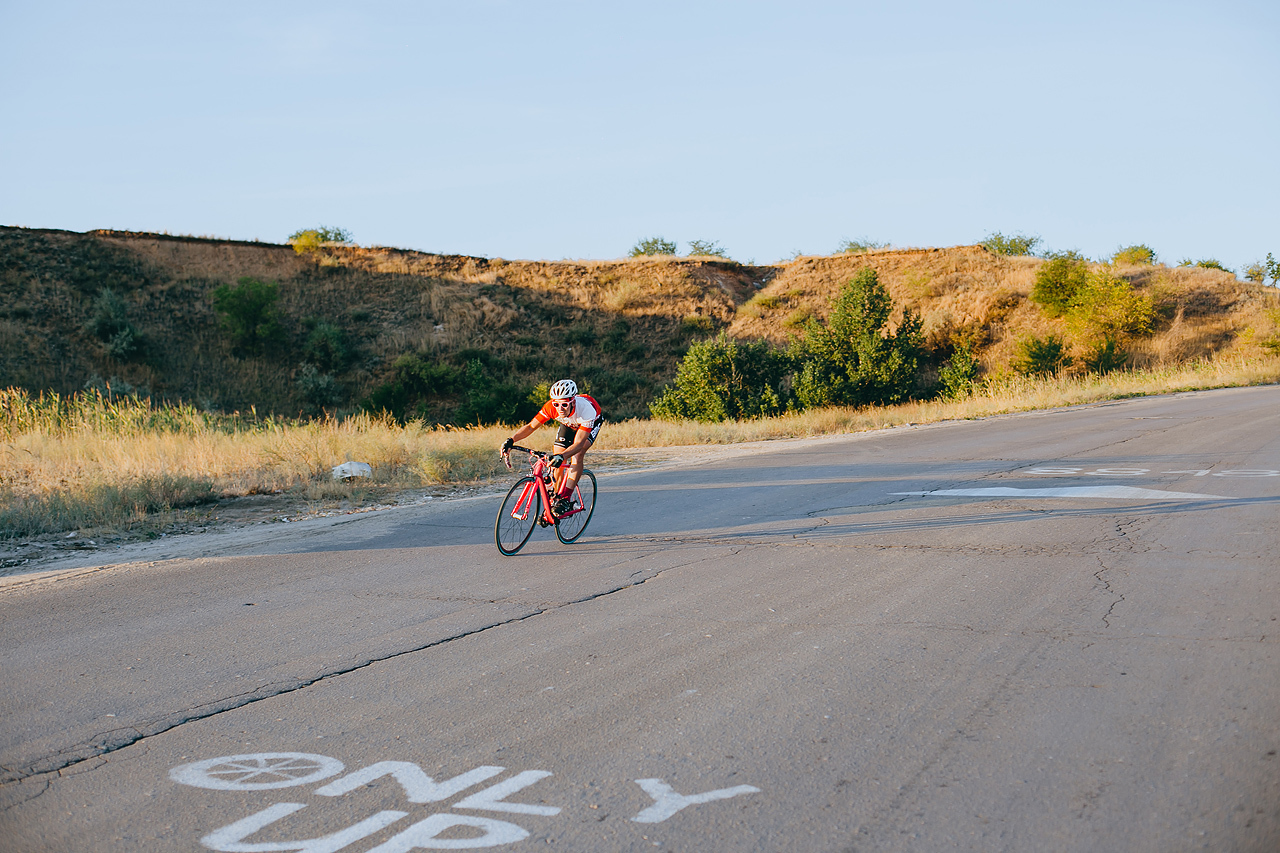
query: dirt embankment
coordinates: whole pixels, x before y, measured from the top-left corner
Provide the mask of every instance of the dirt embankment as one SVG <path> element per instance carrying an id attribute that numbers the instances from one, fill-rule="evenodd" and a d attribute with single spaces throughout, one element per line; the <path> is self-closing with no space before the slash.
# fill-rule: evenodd
<path id="1" fill-rule="evenodd" d="M 842 285 L 864 266 L 874 267 L 901 312 L 906 307 L 920 314 L 931 352 L 944 352 L 958 337 L 971 341 L 987 372 L 1007 370 L 1020 341 L 1029 335 L 1070 337 L 1065 318 L 1051 319 L 1029 298 L 1042 258 L 994 256 L 979 245 L 942 249 L 885 250 L 856 255 L 804 257 L 784 266 L 768 285 L 740 310 L 728 333 L 742 337 L 763 337 L 781 344 L 798 331 L 809 316 L 823 317 Z M 1280 307 L 1280 291 L 1240 280 L 1221 270 L 1157 265 L 1116 267 L 1115 272 L 1153 299 L 1158 315 L 1152 335 L 1126 343 L 1136 366 L 1147 367 L 1187 361 L 1234 349 L 1257 351 L 1259 342 L 1276 333 L 1276 309 Z"/>
<path id="2" fill-rule="evenodd" d="M 747 266 L 712 258 L 643 258 L 606 261 L 517 261 L 426 253 L 381 247 L 331 247 L 303 256 L 284 245 L 105 231 L 88 233 L 0 228 L 0 385 L 68 393 L 110 378 L 167 399 L 184 399 L 209 408 L 269 411 L 289 415 L 308 411 L 305 367 L 318 359 L 311 342 L 318 327 L 339 330 L 342 353 L 318 368 L 332 384 L 331 410 L 349 410 L 394 376 L 396 361 L 407 354 L 461 368 L 479 358 L 493 377 L 529 386 L 570 373 L 586 383 L 614 417 L 644 415 L 691 341 L 720 332 L 784 342 L 811 316 L 823 316 L 840 287 L 862 266 L 875 267 L 897 303 L 921 313 L 933 355 L 944 354 L 958 334 L 974 342 L 988 371 L 1006 368 L 1020 337 L 1061 331 L 1063 320 L 1049 320 L 1028 298 L 1040 259 L 998 257 L 977 246 L 799 258 L 773 266 Z M 1158 301 L 1162 315 L 1156 334 L 1133 349 L 1138 364 L 1183 360 L 1242 346 L 1271 331 L 1275 293 L 1218 271 L 1147 266 L 1119 271 Z M 218 324 L 211 293 L 246 276 L 278 284 L 282 341 L 267 353 L 239 352 Z M 113 357 L 107 342 L 90 329 L 104 291 L 117 293 L 142 342 L 128 358 Z"/>

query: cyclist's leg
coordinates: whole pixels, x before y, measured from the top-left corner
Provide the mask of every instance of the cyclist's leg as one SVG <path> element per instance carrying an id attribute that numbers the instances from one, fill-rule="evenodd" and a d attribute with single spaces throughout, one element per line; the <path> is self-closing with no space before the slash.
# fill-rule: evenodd
<path id="1" fill-rule="evenodd" d="M 568 425 L 560 424 L 558 429 L 554 445 L 554 452 L 562 454 L 573 442 L 577 431 Z M 569 472 L 569 466 L 565 465 L 553 472 L 553 482 L 554 490 L 553 499 L 558 494 L 562 493 L 565 480 Z M 575 477 L 573 482 L 577 482 Z"/>
<path id="2" fill-rule="evenodd" d="M 567 469 L 564 477 L 563 484 L 559 490 L 559 494 L 571 493 L 576 486 L 584 467 L 586 453 L 594 443 L 603 424 L 603 418 L 599 418 L 589 431 L 587 448 L 576 454 L 568 460 L 569 464 L 563 467 Z"/>
<path id="3" fill-rule="evenodd" d="M 564 467 L 564 472 L 563 482 L 560 489 L 559 494 L 571 493 L 577 483 L 583 469 L 586 450 L 567 459 L 567 463 Z"/>

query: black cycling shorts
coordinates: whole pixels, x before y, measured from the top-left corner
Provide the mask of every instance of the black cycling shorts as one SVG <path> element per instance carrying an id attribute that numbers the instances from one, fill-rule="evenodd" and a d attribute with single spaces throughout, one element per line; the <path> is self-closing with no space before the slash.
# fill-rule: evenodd
<path id="1" fill-rule="evenodd" d="M 568 448 L 573 442 L 578 428 L 563 424 L 560 424 L 555 441 L 555 447 L 562 449 Z M 593 444 L 604 422 L 604 417 L 602 416 L 597 418 L 591 427 L 589 433 L 589 442 Z"/>

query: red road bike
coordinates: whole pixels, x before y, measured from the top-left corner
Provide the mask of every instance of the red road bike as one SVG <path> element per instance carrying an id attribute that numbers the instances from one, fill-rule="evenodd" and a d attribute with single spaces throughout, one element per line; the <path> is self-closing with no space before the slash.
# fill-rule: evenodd
<path id="1" fill-rule="evenodd" d="M 592 472 L 584 468 L 572 493 L 572 509 L 561 515 L 555 515 L 552 510 L 551 493 L 553 470 L 547 460 L 551 454 L 514 445 L 509 449 L 529 453 L 531 467 L 530 474 L 517 481 L 507 494 L 498 512 L 495 524 L 495 540 L 498 550 L 504 555 L 514 555 L 525 545 L 535 526 L 554 526 L 557 537 L 563 544 L 571 544 L 581 536 L 593 513 L 596 494 L 596 478 Z M 514 470 L 507 452 L 503 452 L 503 460 L 508 468 Z"/>

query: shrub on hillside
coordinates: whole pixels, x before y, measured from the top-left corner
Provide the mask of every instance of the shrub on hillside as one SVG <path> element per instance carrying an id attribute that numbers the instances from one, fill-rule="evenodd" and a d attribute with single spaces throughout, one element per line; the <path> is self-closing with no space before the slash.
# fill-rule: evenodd
<path id="1" fill-rule="evenodd" d="M 1246 278 L 1254 281 L 1260 285 L 1264 285 L 1267 277 L 1271 278 L 1272 286 L 1280 287 L 1280 262 L 1276 261 L 1272 253 L 1268 253 L 1265 260 L 1257 262 L 1246 269 Z"/>
<path id="2" fill-rule="evenodd" d="M 462 382 L 464 392 L 463 399 L 452 413 L 452 421 L 457 424 L 474 425 L 509 424 L 529 421 L 538 410 L 528 399 L 530 389 L 515 382 L 495 380 L 481 359 L 472 359 L 466 365 Z"/>
<path id="3" fill-rule="evenodd" d="M 127 307 L 123 298 L 110 288 L 104 288 L 95 300 L 91 316 L 85 327 L 87 332 L 103 343 L 106 354 L 110 357 L 119 361 L 128 361 L 141 354 L 143 341 L 141 333 L 129 320 Z"/>
<path id="4" fill-rule="evenodd" d="M 1082 360 L 1084 364 L 1090 372 L 1100 375 L 1104 375 L 1122 368 L 1128 361 L 1129 355 L 1120 348 L 1119 344 L 1114 337 L 1106 337 L 1089 348 Z"/>
<path id="5" fill-rule="evenodd" d="M 1051 253 L 1037 271 L 1030 298 L 1043 306 L 1046 314 L 1052 317 L 1062 316 L 1068 311 L 1079 289 L 1084 286 L 1089 271 L 1082 255 L 1073 251 Z"/>
<path id="6" fill-rule="evenodd" d="M 689 240 L 689 257 L 699 256 L 716 257 L 728 260 L 729 256 L 726 249 L 722 247 L 715 241 Z"/>
<path id="7" fill-rule="evenodd" d="M 1136 292 L 1129 281 L 1105 271 L 1087 273 L 1084 283 L 1076 290 L 1066 315 L 1068 325 L 1078 338 L 1091 343 L 1109 339 L 1118 341 L 1128 337 L 1150 332 L 1155 315 L 1153 301 L 1149 296 Z"/>
<path id="8" fill-rule="evenodd" d="M 629 252 L 629 257 L 636 257 L 666 255 L 676 255 L 678 245 L 659 236 L 638 241 Z"/>
<path id="9" fill-rule="evenodd" d="M 665 420 L 688 419 L 709 422 L 779 414 L 783 408 L 782 382 L 791 366 L 786 354 L 775 349 L 766 341 L 738 342 L 721 333 L 720 337 L 693 343 L 678 368 L 674 383 L 649 405 L 653 417 Z"/>
<path id="10" fill-rule="evenodd" d="M 314 365 L 320 372 L 335 372 L 343 370 L 350 361 L 350 352 L 345 334 L 341 328 L 333 323 L 325 321 L 313 321 L 308 324 L 312 327 L 303 345 L 302 351 L 303 361 Z"/>
<path id="11" fill-rule="evenodd" d="M 915 382 L 923 339 L 920 316 L 907 310 L 895 333 L 888 333 L 887 326 L 893 307 L 891 297 L 873 269 L 864 269 L 848 282 L 834 302 L 826 325 L 812 318 L 805 326 L 805 335 L 793 345 L 792 357 L 801 368 L 794 381 L 794 393 L 800 405 L 805 408 L 839 405 L 856 406 L 897 402 L 910 394 Z"/>
<path id="12" fill-rule="evenodd" d="M 1014 370 L 1024 375 L 1031 376 L 1055 375 L 1062 369 L 1070 366 L 1074 360 L 1067 353 L 1067 346 L 1059 336 L 1050 335 L 1043 340 L 1032 335 L 1019 342 L 1017 353 L 1011 364 Z"/>
<path id="13" fill-rule="evenodd" d="M 276 304 L 279 295 L 277 283 L 266 283 L 251 277 L 241 277 L 235 288 L 225 283 L 212 292 L 213 307 L 218 312 L 220 324 L 238 349 L 251 353 L 260 353 L 268 346 L 283 340 L 284 332 L 279 322 Z"/>
<path id="14" fill-rule="evenodd" d="M 1143 244 L 1136 244 L 1117 250 L 1112 257 L 1111 263 L 1135 266 L 1140 265 L 1150 265 L 1156 263 L 1156 252 L 1151 248 Z"/>
<path id="15" fill-rule="evenodd" d="M 426 417 L 426 405 L 430 399 L 452 395 L 459 387 L 462 377 L 459 370 L 447 364 L 428 360 L 418 355 L 404 354 L 392 363 L 392 374 L 390 378 L 376 387 L 360 405 L 361 409 L 374 414 L 389 414 L 401 422 Z"/>
<path id="16" fill-rule="evenodd" d="M 413 354 L 402 355 L 393 364 L 392 376 L 376 388 L 359 406 L 362 410 L 375 414 L 388 414 L 402 422 L 416 419 L 463 425 L 527 422 L 546 398 L 533 402 L 530 397 L 531 388 L 516 382 L 494 377 L 507 375 L 507 366 L 484 350 L 470 349 L 453 354 L 453 358 L 462 362 L 461 368 Z"/>
<path id="17" fill-rule="evenodd" d="M 1035 248 L 1041 241 L 1040 237 L 1017 234 L 1007 236 L 998 231 L 992 233 L 979 244 L 994 254 L 1009 256 L 1021 256 L 1033 254 Z"/>
<path id="18" fill-rule="evenodd" d="M 304 364 L 299 368 L 295 383 L 299 394 L 307 408 L 307 414 L 316 414 L 337 406 L 342 402 L 345 396 L 335 377 L 330 373 L 321 372 L 314 364 Z"/>
<path id="19" fill-rule="evenodd" d="M 1244 267 L 1242 271 L 1242 275 L 1244 279 L 1263 286 L 1269 273 L 1267 264 L 1263 261 L 1257 261 Z"/>
<path id="20" fill-rule="evenodd" d="M 939 380 L 942 386 L 941 395 L 947 399 L 956 400 L 969 396 L 973 390 L 980 366 L 978 361 L 967 344 L 959 344 L 952 355 L 939 371 Z"/>
<path id="21" fill-rule="evenodd" d="M 837 253 L 857 254 L 861 254 L 880 249 L 887 248 L 890 243 L 877 241 L 865 238 L 850 240 L 842 240 L 837 249 Z"/>
<path id="22" fill-rule="evenodd" d="M 1228 268 L 1216 259 L 1211 258 L 1197 261 L 1193 261 L 1190 259 L 1183 259 L 1179 264 L 1180 267 L 1194 267 L 1208 269 L 1213 269 L 1234 274 L 1234 271 Z"/>
<path id="23" fill-rule="evenodd" d="M 315 251 L 323 246 L 333 244 L 347 244 L 352 242 L 352 235 L 347 229 L 321 226 L 317 228 L 299 230 L 290 235 L 287 241 L 299 255 Z"/>

